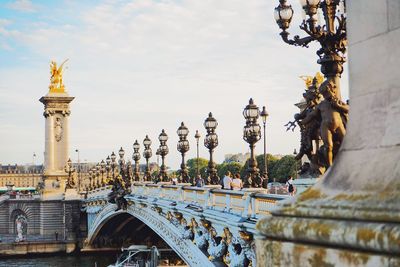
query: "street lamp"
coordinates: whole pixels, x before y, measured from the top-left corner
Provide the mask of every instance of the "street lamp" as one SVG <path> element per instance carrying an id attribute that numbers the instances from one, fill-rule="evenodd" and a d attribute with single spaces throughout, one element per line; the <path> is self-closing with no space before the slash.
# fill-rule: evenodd
<path id="1" fill-rule="evenodd" d="M 109 176 L 111 168 L 111 160 L 110 156 L 107 156 L 106 161 L 106 185 L 110 185 L 111 181 L 111 179 L 109 179 Z"/>
<path id="2" fill-rule="evenodd" d="M 72 162 L 70 158 L 69 158 L 66 165 L 64 169 L 68 174 L 68 179 L 66 185 L 66 189 L 70 189 L 74 187 L 75 185 L 72 177 L 74 172 L 75 172 L 75 168 L 72 167 Z"/>
<path id="3" fill-rule="evenodd" d="M 185 126 L 183 122 L 182 122 L 180 126 L 177 130 L 177 132 L 179 139 L 177 146 L 177 150 L 181 153 L 182 158 L 180 174 L 180 180 L 185 183 L 189 183 L 188 169 L 187 168 L 185 160 L 185 153 L 189 151 L 189 143 L 187 139 L 189 132 L 188 128 Z"/>
<path id="4" fill-rule="evenodd" d="M 269 115 L 267 111 L 265 106 L 263 106 L 263 108 L 260 114 L 261 119 L 262 117 L 263 126 L 264 152 L 264 177 L 266 181 L 263 181 L 263 183 L 267 184 L 268 182 L 268 176 L 267 161 L 266 144 L 266 122 L 267 118 Z"/>
<path id="5" fill-rule="evenodd" d="M 111 162 L 110 164 L 112 172 L 112 182 L 110 183 L 113 183 L 115 179 L 115 169 L 117 165 L 116 160 L 116 156 L 114 152 L 112 152 L 111 157 Z"/>
<path id="6" fill-rule="evenodd" d="M 79 149 L 75 149 L 75 151 L 78 155 L 78 171 L 77 169 L 78 175 L 78 190 L 80 190 L 81 184 L 81 172 L 80 157 L 80 153 Z"/>
<path id="7" fill-rule="evenodd" d="M 296 147 L 293 152 L 293 154 L 295 158 L 295 170 L 296 180 L 298 177 L 297 162 L 296 158 L 297 154 L 297 152 Z"/>
<path id="8" fill-rule="evenodd" d="M 89 191 L 93 190 L 92 183 L 92 178 L 93 180 L 92 176 L 92 172 L 91 168 L 88 172 L 89 183 L 87 187 L 87 191 Z"/>
<path id="9" fill-rule="evenodd" d="M 248 104 L 243 111 L 243 115 L 246 120 L 246 124 L 244 127 L 243 135 L 243 139 L 249 144 L 250 150 L 250 156 L 246 175 L 244 183 L 244 187 L 262 187 L 262 182 L 259 176 L 259 170 L 257 166 L 258 165 L 256 159 L 254 151 L 256 142 L 258 142 L 261 137 L 261 128 L 257 121 L 259 117 L 260 113 L 259 109 L 254 103 L 253 99 L 251 98 Z"/>
<path id="10" fill-rule="evenodd" d="M 136 139 L 135 142 L 133 145 L 134 152 L 132 158 L 133 159 L 135 163 L 135 167 L 134 172 L 135 181 L 139 181 L 140 179 L 139 161 L 141 156 L 140 155 L 139 151 L 140 147 L 140 145 Z"/>
<path id="11" fill-rule="evenodd" d="M 204 140 L 204 143 L 205 147 L 209 149 L 210 156 L 208 164 L 207 173 L 208 174 L 207 181 L 208 184 L 215 184 L 213 185 L 219 184 L 219 178 L 217 174 L 217 171 L 216 166 L 213 160 L 213 154 L 214 150 L 218 145 L 218 137 L 215 131 L 218 125 L 218 124 L 217 120 L 213 117 L 211 111 L 208 116 L 204 122 L 204 126 L 207 132 L 207 134 Z"/>
<path id="12" fill-rule="evenodd" d="M 131 164 L 129 160 L 128 163 L 126 163 L 124 158 L 125 152 L 122 147 L 121 147 L 119 151 L 119 157 L 120 157 L 119 161 L 120 167 L 120 173 L 124 182 L 125 188 L 125 190 L 129 190 L 131 185 L 131 172 L 130 167 L 129 165 Z"/>
<path id="13" fill-rule="evenodd" d="M 166 182 L 164 181 L 168 181 L 168 176 L 166 171 L 165 160 L 165 156 L 169 153 L 169 149 L 166 143 L 168 139 L 168 136 L 163 129 L 159 136 L 159 140 L 160 144 L 158 151 L 160 156 L 161 156 L 161 164 L 159 176 L 160 180 Z"/>
<path id="14" fill-rule="evenodd" d="M 101 187 L 100 174 L 100 165 L 98 162 L 95 167 L 95 177 L 96 185 L 95 183 L 96 188 L 97 188 Z"/>
<path id="15" fill-rule="evenodd" d="M 195 136 L 194 136 L 196 140 L 197 150 L 197 159 L 196 174 L 196 178 L 200 175 L 199 166 L 199 140 L 201 136 L 198 130 L 196 130 Z"/>
<path id="16" fill-rule="evenodd" d="M 106 170 L 106 164 L 103 159 L 102 161 L 101 159 L 100 165 L 101 181 L 101 186 L 103 187 L 107 185 L 107 183 L 105 179 L 104 178 L 104 174 Z"/>
<path id="17" fill-rule="evenodd" d="M 149 160 L 152 155 L 152 151 L 150 147 L 152 142 L 151 141 L 148 136 L 147 134 L 143 142 L 143 144 L 145 148 L 143 154 L 143 156 L 146 160 L 146 168 L 144 176 L 144 180 L 147 181 L 151 181 L 151 176 L 150 171 Z"/>
<path id="18" fill-rule="evenodd" d="M 317 62 L 321 65 L 321 71 L 325 76 L 327 80 L 331 80 L 334 83 L 336 91 L 335 92 L 338 99 L 341 100 L 340 83 L 340 77 L 343 71 L 343 65 L 345 61 L 345 57 L 347 42 L 346 31 L 345 0 L 299 0 L 305 13 L 302 23 L 300 27 L 308 36 L 301 38 L 297 35 L 292 39 L 288 38 L 289 34 L 287 31 L 290 25 L 294 12 L 287 0 L 279 0 L 279 6 L 275 8 L 274 15 L 276 21 L 279 27 L 282 31 L 280 34 L 284 42 L 291 45 L 307 47 L 311 41 L 319 41 L 321 48 L 316 52 L 319 58 Z M 325 26 L 318 18 L 318 14 L 322 11 L 325 22 Z"/>

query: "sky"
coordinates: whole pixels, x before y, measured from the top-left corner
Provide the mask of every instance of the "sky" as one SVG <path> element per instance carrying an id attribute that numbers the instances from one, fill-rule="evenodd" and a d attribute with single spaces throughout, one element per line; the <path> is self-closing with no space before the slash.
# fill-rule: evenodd
<path id="1" fill-rule="evenodd" d="M 203 143 L 205 132 L 203 123 L 210 111 L 218 121 L 219 146 L 215 150 L 215 161 L 222 162 L 225 154 L 249 152 L 248 145 L 243 139 L 242 130 L 245 123 L 242 112 L 251 96 L 259 107 L 266 106 L 269 116 L 267 122 L 267 152 L 274 154 L 292 154 L 294 149 L 299 147 L 299 130 L 287 132 L 284 126 L 298 110 L 293 104 L 299 102 L 305 87 L 299 75 L 314 75 L 320 68 L 316 61 L 317 43 L 304 48 L 287 45 L 280 39 L 279 30 L 273 17 L 273 10 L 279 1 L 261 0 L 92 0 L 85 1 L 73 0 L 57 1 L 43 0 L 1 0 L 0 5 L 0 164 L 43 163 L 44 129 L 43 105 L 37 100 L 48 92 L 49 78 L 49 64 L 52 59 L 58 62 L 69 59 L 64 76 L 64 83 L 69 94 L 75 98 L 71 105 L 70 128 L 70 156 L 73 161 L 78 161 L 75 149 L 79 149 L 81 161 L 97 162 L 122 146 L 130 158 L 132 154 L 132 144 L 137 138 L 141 145 L 146 134 L 151 138 L 153 153 L 152 161 L 156 161 L 155 152 L 159 144 L 157 137 L 163 128 L 169 136 L 168 145 L 171 150 L 165 161 L 173 169 L 179 168 L 180 155 L 176 148 L 178 138 L 176 132 L 182 120 L 189 129 L 190 150 L 186 158 L 193 158 L 196 154 L 195 131 L 199 130 L 201 134 L 200 157 L 208 158 L 208 152 Z M 289 33 L 302 34 L 298 28 L 301 19 L 299 1 L 291 1 L 295 12 Z M 347 62 L 341 85 L 344 99 L 348 99 Z M 264 152 L 261 139 L 256 145 L 256 154 Z"/>

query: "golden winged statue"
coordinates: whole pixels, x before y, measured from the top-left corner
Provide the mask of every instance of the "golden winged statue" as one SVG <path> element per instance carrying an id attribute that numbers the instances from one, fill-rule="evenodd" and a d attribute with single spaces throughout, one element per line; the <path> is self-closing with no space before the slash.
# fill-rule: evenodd
<path id="1" fill-rule="evenodd" d="M 324 80 L 324 76 L 319 72 L 317 72 L 315 76 L 309 76 L 303 75 L 299 77 L 305 82 L 305 84 L 307 89 L 313 85 L 314 82 L 316 86 L 318 89 L 319 87 L 322 83 Z"/>
<path id="2" fill-rule="evenodd" d="M 50 92 L 57 93 L 63 93 L 65 92 L 65 88 L 63 82 L 63 77 L 64 67 L 63 69 L 64 64 L 69 60 L 67 59 L 58 67 L 57 68 L 57 64 L 55 61 L 51 61 L 50 66 L 50 73 L 51 75 L 50 80 L 50 84 L 49 86 Z"/>

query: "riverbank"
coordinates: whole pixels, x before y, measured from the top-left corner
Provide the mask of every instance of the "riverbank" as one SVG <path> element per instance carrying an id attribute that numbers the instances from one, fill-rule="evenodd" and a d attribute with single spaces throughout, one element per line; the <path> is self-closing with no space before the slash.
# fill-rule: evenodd
<path id="1" fill-rule="evenodd" d="M 0 256 L 9 256 L 22 255 L 45 254 L 60 253 L 64 253 L 68 254 L 74 252 L 77 248 L 77 243 L 73 241 L 27 241 L 24 242 L 0 243 Z"/>

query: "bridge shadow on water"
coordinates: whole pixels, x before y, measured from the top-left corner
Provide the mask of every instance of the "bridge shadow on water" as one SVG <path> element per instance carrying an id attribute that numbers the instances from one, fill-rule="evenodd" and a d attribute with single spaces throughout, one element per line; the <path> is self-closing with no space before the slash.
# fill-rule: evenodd
<path id="1" fill-rule="evenodd" d="M 128 213 L 119 213 L 108 220 L 104 223 L 96 235 L 91 245 L 92 249 L 100 251 L 105 250 L 118 250 L 123 247 L 126 248 L 132 245 L 145 245 L 149 247 L 154 246 L 160 249 L 161 248 L 171 249 L 165 241 L 149 227 L 141 221 Z M 171 250 L 171 252 L 163 252 L 161 256 L 162 259 L 168 259 L 169 264 L 184 263 L 184 262 L 176 253 Z"/>

